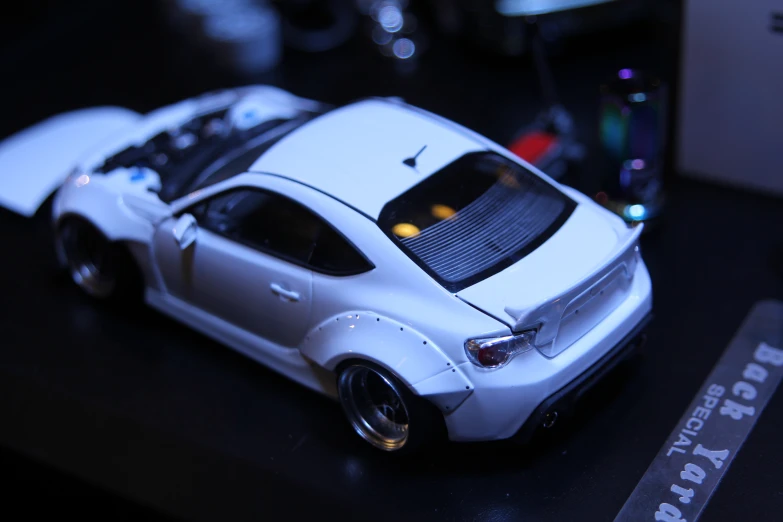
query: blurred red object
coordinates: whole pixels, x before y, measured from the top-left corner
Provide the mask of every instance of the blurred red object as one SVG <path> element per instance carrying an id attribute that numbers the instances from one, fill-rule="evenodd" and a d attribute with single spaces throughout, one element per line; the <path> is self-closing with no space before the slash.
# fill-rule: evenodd
<path id="1" fill-rule="evenodd" d="M 509 150 L 523 159 L 531 163 L 535 164 L 547 157 L 553 152 L 557 145 L 558 139 L 557 135 L 542 131 L 532 131 L 522 135 L 509 145 Z"/>

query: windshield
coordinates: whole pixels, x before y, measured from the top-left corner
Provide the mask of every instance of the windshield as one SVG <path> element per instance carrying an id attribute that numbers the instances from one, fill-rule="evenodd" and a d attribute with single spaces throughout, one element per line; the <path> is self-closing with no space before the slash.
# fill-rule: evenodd
<path id="1" fill-rule="evenodd" d="M 465 155 L 385 205 L 378 220 L 380 228 L 415 261 L 448 290 L 456 292 L 488 277 L 525 257 L 555 233 L 570 215 L 576 204 L 553 186 L 520 165 L 494 152 L 480 152 Z"/>

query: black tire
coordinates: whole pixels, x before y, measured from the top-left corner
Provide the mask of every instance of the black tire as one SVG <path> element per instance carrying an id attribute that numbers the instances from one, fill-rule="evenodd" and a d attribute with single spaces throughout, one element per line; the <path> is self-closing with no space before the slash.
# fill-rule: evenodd
<path id="1" fill-rule="evenodd" d="M 434 405 L 411 392 L 408 387 L 389 371 L 372 362 L 353 360 L 343 364 L 338 368 L 337 377 L 338 396 L 348 421 L 356 433 L 372 446 L 383 451 L 399 454 L 408 454 L 440 438 L 443 431 L 443 415 Z"/>
<path id="2" fill-rule="evenodd" d="M 141 273 L 132 256 L 124 244 L 109 241 L 100 230 L 85 219 L 74 217 L 67 217 L 59 225 L 56 232 L 56 247 L 61 263 L 67 270 L 70 277 L 81 290 L 92 297 L 103 300 L 120 301 L 140 299 L 143 292 L 143 285 Z"/>

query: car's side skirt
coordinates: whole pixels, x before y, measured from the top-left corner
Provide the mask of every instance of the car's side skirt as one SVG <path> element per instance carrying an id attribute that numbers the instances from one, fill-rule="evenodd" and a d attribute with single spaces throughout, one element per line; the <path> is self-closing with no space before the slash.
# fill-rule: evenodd
<path id="1" fill-rule="evenodd" d="M 145 293 L 145 299 L 148 305 L 164 313 L 222 344 L 231 348 L 299 383 L 318 392 L 336 398 L 336 383 L 334 374 L 303 357 L 298 349 L 284 348 L 276 345 L 173 296 L 148 288 Z"/>

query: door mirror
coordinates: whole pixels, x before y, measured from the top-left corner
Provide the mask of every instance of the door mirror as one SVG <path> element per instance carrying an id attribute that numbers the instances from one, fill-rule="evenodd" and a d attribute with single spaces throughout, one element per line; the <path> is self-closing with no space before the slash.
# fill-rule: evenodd
<path id="1" fill-rule="evenodd" d="M 184 250 L 195 242 L 198 228 L 196 219 L 190 214 L 184 214 L 178 218 L 174 226 L 173 233 L 174 238 L 181 250 Z"/>

